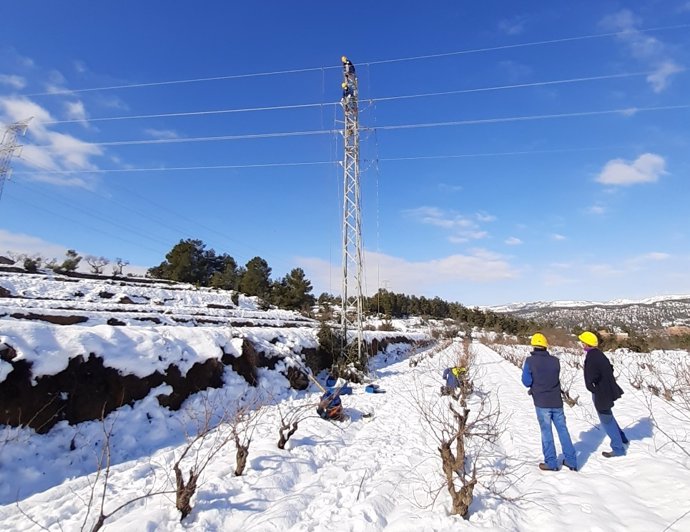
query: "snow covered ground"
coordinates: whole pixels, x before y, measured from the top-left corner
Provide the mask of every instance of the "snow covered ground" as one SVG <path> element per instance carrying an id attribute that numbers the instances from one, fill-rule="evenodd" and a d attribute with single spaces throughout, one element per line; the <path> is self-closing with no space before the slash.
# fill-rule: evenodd
<path id="1" fill-rule="evenodd" d="M 611 531 L 690 530 L 689 515 L 672 524 L 690 508 L 690 460 L 655 431 L 642 393 L 627 386 L 625 396 L 616 404 L 615 413 L 631 442 L 627 457 L 606 460 L 599 452 L 609 448 L 588 399 L 566 412 L 581 471 L 542 472 L 535 467 L 541 459 L 540 439 L 532 402 L 519 380 L 519 370 L 486 346 L 474 342 L 476 395 L 487 394 L 500 403 L 505 429 L 492 453 L 506 456 L 494 462 L 516 468 L 505 496 L 516 500 L 509 502 L 478 487 L 468 521 L 448 515 L 449 499 L 446 491 L 435 492 L 442 484 L 436 439 L 422 417 L 424 400 L 441 407 L 448 398 L 438 398 L 441 370 L 456 359 L 454 346 L 411 367 L 403 351 L 395 349 L 373 361 L 375 379 L 387 394 L 366 394 L 360 385 L 342 399 L 351 419 L 343 423 L 326 422 L 315 416 L 303 420 L 283 451 L 277 448 L 279 417 L 292 407 L 315 404 L 319 395 L 314 386 L 303 392 L 288 391 L 284 378 L 274 371 L 263 370 L 259 389 L 249 389 L 232 371 L 226 374 L 227 387 L 194 398 L 181 412 L 169 413 L 148 399 L 110 415 L 105 425 L 112 428 L 113 464 L 104 506 L 106 513 L 123 503 L 171 481 L 170 470 L 185 444 L 185 430 L 193 427 L 194 413 L 213 405 L 236 403 L 265 404 L 251 442 L 245 475 L 234 477 L 234 446 L 230 445 L 215 457 L 204 471 L 191 515 L 181 524 L 172 495 L 158 495 L 133 503 L 106 521 L 106 530 L 326 531 L 412 530 L 443 531 L 458 528 L 490 530 L 575 530 Z M 42 437 L 26 430 L 8 429 L 0 455 L 0 530 L 78 530 L 86 520 L 88 530 L 96 517 L 85 518 L 103 429 L 96 421 L 75 427 L 62 426 Z M 660 407 L 655 412 L 658 422 L 675 423 Z M 580 379 L 573 386 L 582 398 L 587 396 Z M 371 422 L 361 416 L 374 411 Z M 68 450 L 74 438 L 75 450 Z"/>
<path id="2" fill-rule="evenodd" d="M 11 296 L 0 298 L 0 340 L 14 346 L 18 357 L 33 362 L 34 375 L 56 374 L 74 356 L 95 352 L 119 372 L 143 375 L 175 362 L 183 369 L 218 353 L 219 348 L 238 356 L 241 337 L 282 353 L 274 369 L 259 368 L 257 388 L 226 367 L 223 387 L 192 395 L 176 413 L 160 407 L 155 396 L 171 392 L 161 385 L 142 400 L 111 413 L 103 423 L 95 421 L 72 426 L 63 421 L 41 436 L 28 429 L 0 427 L 0 530 L 91 530 L 103 505 L 106 530 L 139 531 L 377 531 L 444 531 L 457 528 L 489 530 L 690 531 L 690 457 L 669 439 L 688 440 L 687 418 L 664 401 L 661 380 L 688 353 L 611 354 L 626 393 L 615 406 L 615 415 L 631 441 L 627 457 L 606 459 L 599 452 L 609 449 L 577 366 L 577 353 L 566 355 L 562 380 L 572 384 L 571 397 L 580 397 L 579 405 L 565 408 L 581 471 L 541 472 L 536 465 L 542 460 L 540 438 L 532 401 L 520 381 L 520 370 L 488 346 L 473 342 L 475 391 L 469 406 L 476 411 L 482 398 L 500 412 L 503 430 L 495 445 L 469 444 L 470 457 L 481 453 L 478 484 L 468 520 L 449 515 L 450 498 L 443 486 L 435 420 L 447 410 L 448 397 L 439 397 L 442 370 L 455 363 L 460 345 L 457 341 L 441 351 L 411 352 L 409 344 L 392 344 L 371 361 L 373 378 L 386 393 L 366 394 L 363 385 L 353 385 L 353 394 L 342 396 L 348 420 L 341 423 L 322 421 L 314 412 L 321 392 L 312 384 L 306 391 L 294 391 L 282 373 L 302 349 L 315 347 L 316 323 L 290 311 L 260 310 L 252 298 L 190 287 L 83 280 L 1 273 L 0 286 Z M 210 459 L 192 501 L 193 511 L 182 523 L 175 506 L 173 466 L 201 428 L 225 419 L 187 454 L 180 467 L 186 473 L 198 460 Z M 239 428 L 243 437 L 252 436 L 244 475 L 235 477 L 235 443 L 218 446 L 231 432 L 237 409 L 260 412 Z M 89 320 L 78 325 L 55 325 L 41 320 L 12 317 L 17 313 L 83 315 Z M 281 451 L 278 446 L 280 420 L 297 412 L 301 415 L 298 429 Z M 393 326 L 410 337 L 426 338 L 428 325 L 395 320 Z M 111 451 L 107 488 L 103 491 L 105 474 L 104 449 Z M 6 379 L 13 366 L 0 360 L 0 382 Z M 139 319 L 143 316 L 164 317 L 159 324 Z M 649 385 L 661 389 L 659 397 L 649 394 Z M 106 324 L 115 315 L 122 325 Z M 524 354 L 526 346 L 508 348 Z M 365 331 L 370 338 L 384 333 Z"/>

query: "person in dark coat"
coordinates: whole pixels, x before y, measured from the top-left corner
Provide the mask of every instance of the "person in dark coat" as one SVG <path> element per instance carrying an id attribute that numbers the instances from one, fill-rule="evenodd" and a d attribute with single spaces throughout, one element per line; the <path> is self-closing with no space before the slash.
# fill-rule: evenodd
<path id="1" fill-rule="evenodd" d="M 350 98 L 352 94 L 352 90 L 350 86 L 347 82 L 342 82 L 341 86 L 343 91 L 342 94 L 342 100 L 345 102 L 349 101 L 349 97 Z"/>
<path id="2" fill-rule="evenodd" d="M 346 56 L 342 56 L 341 61 L 343 65 L 344 71 L 346 76 L 354 75 L 355 71 L 355 68 L 353 64 Z"/>
<path id="3" fill-rule="evenodd" d="M 563 464 L 571 470 L 577 471 L 576 453 L 566 423 L 561 393 L 560 374 L 560 361 L 547 351 L 548 341 L 542 333 L 535 333 L 531 338 L 531 345 L 535 348 L 523 363 L 522 382 L 528 388 L 533 400 L 540 429 L 544 462 L 539 464 L 540 470 L 553 471 L 559 470 L 560 465 L 557 458 L 552 429 L 552 424 L 556 429 L 564 456 Z"/>
<path id="4" fill-rule="evenodd" d="M 618 456 L 626 455 L 625 445 L 630 443 L 618 424 L 613 414 L 612 409 L 614 402 L 622 396 L 623 391 L 616 382 L 613 372 L 613 368 L 609 360 L 598 347 L 598 337 L 590 331 L 585 331 L 577 337 L 581 342 L 586 354 L 584 365 L 584 377 L 587 390 L 592 393 L 594 405 L 602 426 L 611 440 L 611 451 L 605 451 L 601 454 L 608 458 Z"/>

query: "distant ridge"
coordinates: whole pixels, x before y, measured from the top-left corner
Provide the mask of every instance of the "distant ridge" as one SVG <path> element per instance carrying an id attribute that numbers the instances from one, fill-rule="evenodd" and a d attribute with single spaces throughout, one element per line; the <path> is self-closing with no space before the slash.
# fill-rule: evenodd
<path id="1" fill-rule="evenodd" d="M 489 307 L 494 312 L 508 314 L 523 318 L 550 322 L 557 326 L 568 328 L 579 327 L 583 328 L 594 327 L 603 327 L 615 329 L 630 329 L 641 331 L 667 329 L 671 327 L 686 326 L 690 327 L 690 294 L 684 295 L 672 295 L 656 296 L 638 300 L 619 299 L 605 302 L 581 301 L 563 301 L 519 303 Z"/>

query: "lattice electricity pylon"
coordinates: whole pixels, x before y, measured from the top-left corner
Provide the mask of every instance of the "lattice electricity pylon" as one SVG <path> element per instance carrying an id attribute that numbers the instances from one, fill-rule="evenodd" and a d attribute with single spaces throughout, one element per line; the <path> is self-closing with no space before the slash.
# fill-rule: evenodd
<path id="1" fill-rule="evenodd" d="M 341 102 L 344 115 L 344 155 L 343 166 L 344 170 L 342 244 L 342 302 L 341 321 L 343 342 L 348 345 L 348 330 L 356 334 L 356 342 L 349 342 L 346 353 L 346 362 L 354 362 L 362 370 L 367 371 L 366 355 L 363 351 L 363 296 L 362 292 L 363 264 L 361 221 L 359 132 L 358 119 L 358 89 L 354 66 L 347 58 L 343 56 L 343 96 Z M 354 312 L 349 308 L 351 293 L 354 298 Z"/>
<path id="2" fill-rule="evenodd" d="M 25 135 L 29 120 L 24 121 L 11 124 L 6 127 L 0 145 L 0 197 L 1 199 L 5 181 L 11 176 L 11 161 L 13 157 L 20 154 L 22 146 L 17 141 L 17 135 Z"/>

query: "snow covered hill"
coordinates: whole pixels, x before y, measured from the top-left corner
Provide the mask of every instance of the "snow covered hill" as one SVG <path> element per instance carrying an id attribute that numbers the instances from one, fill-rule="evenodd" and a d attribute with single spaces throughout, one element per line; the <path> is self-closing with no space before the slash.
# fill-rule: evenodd
<path id="1" fill-rule="evenodd" d="M 563 301 L 522 303 L 493 307 L 489 309 L 496 312 L 509 314 L 528 319 L 551 322 L 566 329 L 591 327 L 617 330 L 630 329 L 640 332 L 665 329 L 672 327 L 690 327 L 690 295 L 674 295 L 670 296 L 660 296 L 636 301 L 630 300 L 615 300 L 607 302 L 575 301 Z"/>

